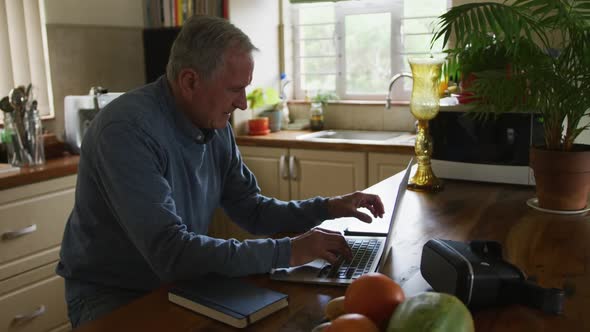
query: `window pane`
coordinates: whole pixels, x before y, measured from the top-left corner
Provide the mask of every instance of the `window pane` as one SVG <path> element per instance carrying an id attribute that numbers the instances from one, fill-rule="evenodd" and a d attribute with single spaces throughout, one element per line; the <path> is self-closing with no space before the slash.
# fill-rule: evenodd
<path id="1" fill-rule="evenodd" d="M 313 5 L 301 6 L 299 10 L 299 24 L 311 24 L 318 23 L 335 22 L 334 9 L 333 4 L 326 5 L 325 3 L 321 5 Z"/>
<path id="2" fill-rule="evenodd" d="M 427 53 L 427 54 L 431 52 L 430 46 L 430 42 L 433 35 L 429 34 L 423 35 L 407 35 L 403 36 L 403 46 L 405 52 L 414 52 Z M 437 51 L 441 49 L 441 42 L 437 42 L 433 50 Z"/>
<path id="3" fill-rule="evenodd" d="M 333 38 L 334 36 L 335 24 L 321 24 L 323 25 L 299 26 L 299 32 L 300 38 Z"/>
<path id="4" fill-rule="evenodd" d="M 336 55 L 335 41 L 331 40 L 305 40 L 301 42 L 301 56 Z"/>
<path id="5" fill-rule="evenodd" d="M 429 16 L 438 16 L 446 12 L 447 8 L 447 0 L 404 0 L 404 17 Z"/>
<path id="6" fill-rule="evenodd" d="M 368 14 L 350 15 L 345 17 L 345 31 L 346 41 L 345 50 L 346 58 L 347 94 L 360 94 L 383 93 L 384 87 L 391 74 L 390 54 L 391 50 L 390 42 L 391 20 L 391 13 L 376 13 L 374 14 Z"/>
<path id="7" fill-rule="evenodd" d="M 300 66 L 302 74 L 308 74 L 329 73 L 334 74 L 337 72 L 336 65 L 336 57 L 322 57 L 320 58 L 304 58 L 300 59 Z"/>
<path id="8" fill-rule="evenodd" d="M 320 89 L 323 92 L 334 92 L 336 88 L 336 75 L 301 75 L 301 89 L 307 92 L 306 95 L 313 97 Z"/>
<path id="9" fill-rule="evenodd" d="M 416 19 L 405 19 L 401 22 L 403 22 L 402 31 L 405 33 L 432 33 L 434 30 L 436 22 L 436 18 L 418 18 Z"/>

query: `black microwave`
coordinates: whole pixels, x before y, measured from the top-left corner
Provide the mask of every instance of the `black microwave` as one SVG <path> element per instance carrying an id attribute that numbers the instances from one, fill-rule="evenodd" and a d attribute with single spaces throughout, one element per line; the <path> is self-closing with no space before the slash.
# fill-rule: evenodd
<path id="1" fill-rule="evenodd" d="M 442 110 L 429 124 L 433 142 L 432 167 L 436 175 L 442 178 L 447 178 L 491 182 L 526 184 L 534 185 L 534 178 L 529 165 L 529 148 L 533 145 L 542 145 L 544 141 L 542 119 L 539 114 L 527 113 L 507 113 L 482 117 L 470 112 Z"/>

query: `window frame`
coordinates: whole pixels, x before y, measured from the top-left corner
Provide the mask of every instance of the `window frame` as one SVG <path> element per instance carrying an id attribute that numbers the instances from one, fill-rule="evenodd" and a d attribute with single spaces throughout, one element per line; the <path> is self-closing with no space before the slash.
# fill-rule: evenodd
<path id="1" fill-rule="evenodd" d="M 314 6 L 333 6 L 335 22 L 308 24 L 312 25 L 323 25 L 334 24 L 334 33 L 333 38 L 336 51 L 336 73 L 321 73 L 316 75 L 335 75 L 335 92 L 341 100 L 357 100 L 376 101 L 385 100 L 387 93 L 388 81 L 383 82 L 383 93 L 369 94 L 361 94 L 347 93 L 346 70 L 346 58 L 345 49 L 346 45 L 345 24 L 346 15 L 389 13 L 391 21 L 390 28 L 390 46 L 392 50 L 390 54 L 390 77 L 397 73 L 405 71 L 404 67 L 399 60 L 402 57 L 413 54 L 426 54 L 428 53 L 410 52 L 402 51 L 404 34 L 402 34 L 403 22 L 410 19 L 433 18 L 437 16 L 404 16 L 403 0 L 393 1 L 379 1 L 372 2 L 366 1 L 347 2 L 344 6 L 341 2 L 314 4 Z M 309 91 L 302 90 L 301 56 L 299 54 L 301 47 L 301 41 L 298 28 L 307 24 L 299 25 L 299 11 L 302 5 L 291 5 L 291 25 L 293 45 L 292 49 L 293 67 L 293 85 L 294 98 L 301 100 L 312 98 Z M 396 87 L 394 93 L 394 100 L 409 101 L 410 92 Z M 446 8 L 452 8 L 452 0 L 446 0 Z M 418 35 L 427 33 L 409 33 L 409 35 Z"/>

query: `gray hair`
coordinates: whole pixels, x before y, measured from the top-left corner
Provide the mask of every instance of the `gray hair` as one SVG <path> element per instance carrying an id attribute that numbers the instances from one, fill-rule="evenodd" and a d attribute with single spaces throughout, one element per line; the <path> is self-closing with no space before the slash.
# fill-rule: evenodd
<path id="1" fill-rule="evenodd" d="M 230 48 L 235 48 L 239 51 L 244 52 L 250 52 L 258 50 L 251 42 L 247 35 L 228 21 L 220 17 L 200 15 L 195 15 L 188 19 L 183 26 L 172 46 L 167 66 L 166 74 L 169 81 L 174 81 L 178 76 L 180 72 L 183 68 L 191 68 L 195 70 L 205 79 L 209 79 L 214 73 L 223 64 L 225 51 Z"/>

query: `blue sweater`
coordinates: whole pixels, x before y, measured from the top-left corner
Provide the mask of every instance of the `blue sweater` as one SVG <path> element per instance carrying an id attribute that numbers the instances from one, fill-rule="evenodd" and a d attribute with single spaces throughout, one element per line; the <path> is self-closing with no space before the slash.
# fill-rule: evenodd
<path id="1" fill-rule="evenodd" d="M 324 198 L 317 197 L 309 200 L 285 202 L 262 196 L 255 178 L 242 160 L 230 126 L 220 130 L 199 130 L 176 107 L 166 79 L 162 76 L 158 81 L 125 94 L 108 104 L 93 121 L 84 138 L 79 166 L 74 208 L 65 227 L 57 273 L 68 280 L 67 298 L 90 295 L 105 287 L 110 287 L 144 291 L 153 289 L 169 281 L 194 278 L 209 273 L 236 276 L 269 272 L 272 268 L 287 267 L 290 259 L 290 239 L 225 240 L 208 237 L 207 233 L 215 208 L 222 207 L 230 218 L 244 229 L 256 234 L 305 231 L 329 217 Z"/>

